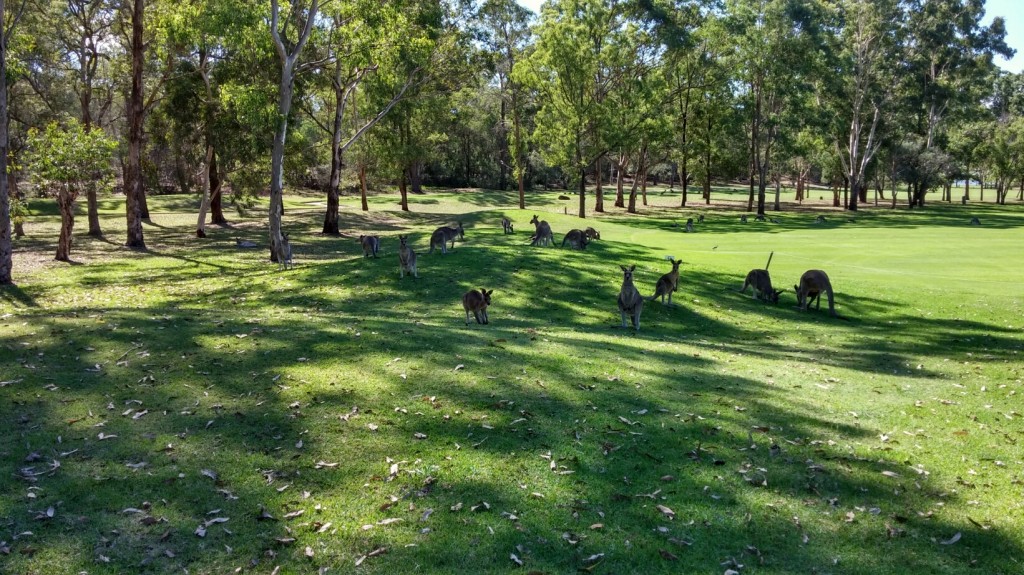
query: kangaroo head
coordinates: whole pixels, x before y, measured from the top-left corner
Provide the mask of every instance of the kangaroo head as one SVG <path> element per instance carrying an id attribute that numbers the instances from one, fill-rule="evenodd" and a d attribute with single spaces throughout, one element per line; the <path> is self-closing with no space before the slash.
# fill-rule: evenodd
<path id="1" fill-rule="evenodd" d="M 407 246 L 407 236 L 401 235 L 399 235 L 400 243 L 401 246 Z"/>
<path id="2" fill-rule="evenodd" d="M 464 230 L 463 225 L 461 221 L 457 222 L 457 228 L 456 228 L 459 235 L 460 239 L 464 239 Z"/>
<path id="3" fill-rule="evenodd" d="M 634 265 L 628 268 L 624 266 L 620 265 L 624 275 L 624 280 L 632 281 L 633 272 L 636 266 Z"/>
<path id="4" fill-rule="evenodd" d="M 480 291 L 483 296 L 484 302 L 487 306 L 491 304 L 491 295 L 493 292 L 493 290 L 487 290 L 481 287 Z"/>
<path id="5" fill-rule="evenodd" d="M 769 300 L 774 304 L 779 304 L 779 295 L 786 290 L 777 290 L 773 289 L 771 294 L 769 296 Z"/>
<path id="6" fill-rule="evenodd" d="M 682 262 L 683 261 L 674 258 L 671 260 L 673 264 L 673 272 L 677 272 Z"/>
<path id="7" fill-rule="evenodd" d="M 539 225 L 539 219 L 537 215 L 534 215 L 532 219 L 530 221 L 531 224 L 535 224 Z"/>

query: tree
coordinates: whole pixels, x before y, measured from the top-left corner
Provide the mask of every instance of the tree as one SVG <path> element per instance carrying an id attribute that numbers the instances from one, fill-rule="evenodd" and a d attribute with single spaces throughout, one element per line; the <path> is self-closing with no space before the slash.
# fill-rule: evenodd
<path id="1" fill-rule="evenodd" d="M 513 74 L 516 64 L 525 57 L 530 35 L 529 25 L 533 15 L 514 0 L 487 0 L 481 8 L 479 14 L 485 29 L 487 46 L 495 58 L 494 66 L 501 94 L 500 111 L 500 132 L 507 148 L 507 155 L 518 189 L 520 209 L 525 209 L 524 179 L 528 161 L 527 138 L 524 122 L 526 91 L 521 83 Z M 505 189 L 505 165 L 502 161 L 499 188 Z M 507 129 L 507 119 L 511 115 L 512 131 Z"/>
<path id="2" fill-rule="evenodd" d="M 801 97 L 807 88 L 807 73 L 812 63 L 815 52 L 811 36 L 817 25 L 816 5 L 811 3 L 791 3 L 784 0 L 735 0 L 729 3 L 729 26 L 733 31 L 738 45 L 733 55 L 745 92 L 742 97 L 749 121 L 749 140 L 751 184 L 748 211 L 752 211 L 756 184 L 757 198 L 757 213 L 763 215 L 765 210 L 765 190 L 768 182 L 783 114 L 788 106 Z"/>
<path id="3" fill-rule="evenodd" d="M 293 3 L 290 11 L 282 20 L 278 0 L 271 0 L 270 31 L 279 60 L 280 70 L 277 104 L 278 122 L 272 145 L 269 214 L 269 227 L 271 254 L 271 261 L 277 262 L 278 247 L 283 240 L 282 231 L 284 156 L 292 103 L 293 91 L 296 75 L 305 68 L 297 63 L 303 49 L 312 34 L 319 7 L 319 0 L 313 0 L 307 9 L 304 1 Z M 288 37 L 289 24 L 293 24 L 298 34 L 294 40 Z"/>
<path id="4" fill-rule="evenodd" d="M 144 240 L 142 224 L 143 216 L 142 204 L 144 197 L 141 157 L 143 144 L 144 102 L 143 72 L 145 47 L 143 40 L 144 24 L 144 0 L 132 0 L 130 52 L 131 60 L 131 85 L 130 96 L 127 103 L 128 140 L 128 155 L 124 170 L 124 190 L 126 197 L 127 238 L 125 246 L 142 251 L 146 248 Z"/>
<path id="5" fill-rule="evenodd" d="M 904 20 L 896 0 L 848 0 L 838 6 L 843 25 L 836 43 L 837 58 L 835 75 L 824 74 L 826 80 L 819 82 L 819 99 L 833 118 L 834 144 L 848 184 L 852 192 L 846 205 L 847 210 L 856 211 L 870 163 L 884 142 L 880 131 L 884 114 L 892 96 L 898 71 L 894 65 L 901 61 L 898 52 L 897 26 Z"/>
<path id="6" fill-rule="evenodd" d="M 988 94 L 995 71 L 993 60 L 995 53 L 1010 58 L 1014 52 L 1005 42 L 1005 19 L 996 16 L 987 27 L 981 24 L 985 11 L 984 0 L 908 0 L 907 5 L 908 53 L 901 79 L 900 91 L 911 116 L 909 126 L 922 153 L 929 152 L 919 166 L 938 165 L 932 160 L 938 157 L 933 150 L 939 146 L 945 119 L 956 118 L 974 107 Z M 928 188 L 939 180 L 927 170 L 917 172 L 924 178 L 912 181 L 912 206 L 924 206 L 924 198 Z"/>
<path id="7" fill-rule="evenodd" d="M 14 12 L 13 18 L 8 22 L 6 0 L 0 0 L 0 285 L 13 283 L 12 270 L 13 266 L 11 228 L 12 224 L 8 183 L 9 126 L 7 72 L 8 42 L 24 10 L 25 0 L 13 4 Z"/>
<path id="8" fill-rule="evenodd" d="M 26 162 L 32 169 L 32 174 L 38 186 L 56 198 L 61 216 L 61 229 L 55 259 L 61 261 L 69 261 L 74 221 L 74 202 L 83 189 L 102 187 L 111 171 L 111 161 L 118 144 L 109 138 L 100 130 L 87 130 L 83 123 L 73 120 L 64 126 L 52 122 L 43 133 L 36 130 L 30 131 Z"/>

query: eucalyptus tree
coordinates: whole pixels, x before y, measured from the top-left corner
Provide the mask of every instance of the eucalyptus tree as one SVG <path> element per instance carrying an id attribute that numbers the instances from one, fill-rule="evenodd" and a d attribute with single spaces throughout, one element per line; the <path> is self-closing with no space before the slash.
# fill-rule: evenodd
<path id="1" fill-rule="evenodd" d="M 332 116 L 329 123 L 317 121 L 315 113 L 310 115 L 331 136 L 331 167 L 327 195 L 327 205 L 322 233 L 339 235 L 338 214 L 343 154 L 385 116 L 416 87 L 428 80 L 432 73 L 424 67 L 430 60 L 421 56 L 436 47 L 431 37 L 439 31 L 428 22 L 410 16 L 420 10 L 419 1 L 409 2 L 390 2 L 382 5 L 376 2 L 340 2 L 325 6 L 325 14 L 331 18 L 330 32 L 324 35 L 322 51 L 333 64 L 327 108 Z M 392 89 L 391 93 L 380 101 L 378 108 L 370 110 L 365 99 L 363 109 L 351 122 L 346 122 L 348 103 L 369 73 L 383 75 Z M 401 61 L 404 52 L 421 54 L 420 60 L 411 65 Z M 363 209 L 368 209 L 364 196 Z"/>
<path id="2" fill-rule="evenodd" d="M 131 0 L 131 4 L 125 7 L 130 10 L 130 22 L 128 43 L 131 66 L 131 81 L 130 94 L 126 103 L 128 155 L 124 165 L 124 191 L 126 198 L 127 237 L 125 245 L 130 248 L 141 250 L 146 249 L 142 225 L 144 194 L 141 158 L 142 154 L 145 105 L 143 80 L 145 47 L 143 37 L 144 33 L 145 5 L 144 0 Z"/>
<path id="3" fill-rule="evenodd" d="M 830 133 L 848 185 L 852 191 L 845 206 L 847 210 L 856 211 L 864 189 L 869 166 L 884 141 L 882 132 L 896 89 L 896 83 L 902 61 L 901 24 L 906 17 L 898 0 L 845 0 L 837 5 L 838 33 L 833 46 L 832 74 L 821 74 L 818 83 L 818 101 L 830 119 Z"/>
<path id="4" fill-rule="evenodd" d="M 816 53 L 815 35 L 819 16 L 816 2 L 794 3 L 783 0 L 728 0 L 727 5 L 727 26 L 736 42 L 733 61 L 743 91 L 742 96 L 749 123 L 749 143 L 751 174 L 751 187 L 747 210 L 752 211 L 756 185 L 757 213 L 765 214 L 765 192 L 786 107 L 804 96 L 808 90 L 809 76 Z"/>
<path id="5" fill-rule="evenodd" d="M 534 51 L 516 69 L 519 78 L 538 92 L 539 106 L 533 138 L 543 159 L 548 163 L 557 166 L 577 181 L 579 197 L 579 218 L 586 216 L 586 172 L 591 165 L 609 150 L 617 149 L 620 142 L 644 120 L 644 112 L 629 115 L 626 125 L 616 124 L 623 118 L 614 111 L 624 112 L 622 104 L 636 100 L 615 92 L 625 87 L 631 87 L 657 64 L 655 47 L 636 20 L 630 17 L 628 3 L 615 0 L 560 0 L 542 5 L 540 24 L 535 29 L 537 39 Z"/>
<path id="6" fill-rule="evenodd" d="M 942 179 L 939 174 L 928 172 L 926 168 L 943 165 L 937 159 L 942 155 L 937 148 L 948 117 L 958 118 L 975 106 L 988 95 L 991 80 L 995 75 L 994 55 L 1012 56 L 1014 51 L 1005 43 L 1006 29 L 1003 17 L 995 17 L 988 26 L 981 24 L 986 10 L 984 0 L 908 0 L 906 21 L 908 36 L 906 65 L 900 76 L 900 92 L 911 115 L 910 130 L 921 154 L 926 155 L 918 163 L 917 178 L 911 180 L 912 190 L 911 206 L 923 206 L 927 189 Z"/>
<path id="7" fill-rule="evenodd" d="M 24 11 L 26 0 L 11 3 L 12 15 L 8 18 L 6 0 L 0 0 L 0 285 L 13 283 L 13 266 L 11 228 L 11 216 L 8 181 L 9 124 L 7 62 L 9 41 Z"/>
<path id="8" fill-rule="evenodd" d="M 485 44 L 493 59 L 494 70 L 501 96 L 499 130 L 505 146 L 500 163 L 499 189 L 506 189 L 506 157 L 517 184 L 520 209 L 525 209 L 524 179 L 528 161 L 527 133 L 524 127 L 527 92 L 522 84 L 512 75 L 516 63 L 525 57 L 531 41 L 530 23 L 534 15 L 514 0 L 486 0 L 480 8 L 478 15 L 482 25 Z M 511 130 L 507 129 L 509 118 L 512 125 Z"/>
<path id="9" fill-rule="evenodd" d="M 317 67 L 320 63 L 299 61 L 303 49 L 311 36 L 317 21 L 320 0 L 311 0 L 307 7 L 305 0 L 292 2 L 283 17 L 278 0 L 271 0 L 269 19 L 270 33 L 278 59 L 280 77 L 277 96 L 277 124 L 272 145 L 271 160 L 269 214 L 269 226 L 271 261 L 277 261 L 278 247 L 283 240 L 281 227 L 283 207 L 284 167 L 285 146 L 287 138 L 296 76 L 303 71 Z M 294 27 L 294 38 L 289 34 Z"/>
<path id="10" fill-rule="evenodd" d="M 62 126 L 54 122 L 43 131 L 33 130 L 29 132 L 29 142 L 26 163 L 31 166 L 31 172 L 39 188 L 56 197 L 61 217 L 61 228 L 55 259 L 61 261 L 69 261 L 74 221 L 74 203 L 83 188 L 92 189 L 105 185 L 112 166 L 111 162 L 117 143 L 105 135 L 102 130 L 87 130 L 83 123 L 73 120 Z"/>

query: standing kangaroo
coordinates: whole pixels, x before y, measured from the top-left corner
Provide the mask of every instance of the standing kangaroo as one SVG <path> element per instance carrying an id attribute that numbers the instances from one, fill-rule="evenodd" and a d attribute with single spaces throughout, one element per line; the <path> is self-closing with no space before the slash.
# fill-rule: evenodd
<path id="1" fill-rule="evenodd" d="M 450 240 L 453 250 L 456 237 L 461 240 L 464 239 L 464 230 L 461 222 L 457 222 L 457 227 L 453 228 L 448 226 L 444 226 L 436 229 L 431 236 L 429 254 L 434 251 L 435 246 L 440 246 L 442 254 L 447 254 L 448 249 L 447 244 Z"/>
<path id="2" fill-rule="evenodd" d="M 417 267 L 416 260 L 417 256 L 413 249 L 407 244 L 408 236 L 399 235 L 400 243 L 399 255 L 400 267 L 400 279 L 404 278 L 405 274 L 409 273 L 418 279 Z"/>
<path id="3" fill-rule="evenodd" d="M 491 296 L 494 290 L 487 290 L 483 288 L 479 290 L 471 290 L 465 293 L 462 298 L 463 305 L 466 315 L 466 325 L 469 325 L 470 312 L 472 312 L 478 324 L 489 324 L 487 308 L 491 303 Z"/>
<path id="4" fill-rule="evenodd" d="M 501 220 L 502 225 L 504 234 L 513 234 L 514 232 L 512 223 L 510 219 L 504 216 Z"/>
<path id="5" fill-rule="evenodd" d="M 820 296 L 823 290 L 826 294 L 829 306 L 829 311 L 831 315 L 840 319 L 847 319 L 837 314 L 834 305 L 834 295 L 833 288 L 827 275 L 824 271 L 818 270 L 808 270 L 801 276 L 799 285 L 794 286 L 797 298 L 798 308 L 802 310 L 807 310 L 812 302 L 815 303 L 815 310 L 820 309 Z"/>
<path id="6" fill-rule="evenodd" d="M 668 295 L 668 305 L 672 306 L 672 294 L 677 290 L 679 278 L 679 267 L 682 262 L 670 256 L 670 261 L 672 261 L 672 271 L 661 276 L 656 285 L 655 294 L 646 299 L 649 301 L 656 299 L 660 296 L 663 304 L 665 303 L 665 296 Z"/>
<path id="7" fill-rule="evenodd" d="M 779 296 L 785 290 L 775 290 L 772 285 L 769 272 L 765 269 L 754 269 L 748 273 L 740 290 L 739 293 L 744 293 L 749 286 L 752 291 L 752 298 L 761 300 L 767 302 L 778 304 Z"/>
<path id="8" fill-rule="evenodd" d="M 561 247 L 564 247 L 568 242 L 571 249 L 577 249 L 581 250 L 585 249 L 588 242 L 587 237 L 583 231 L 578 229 L 573 229 L 565 235 Z"/>
<path id="9" fill-rule="evenodd" d="M 685 228 L 686 232 L 689 233 L 693 233 L 694 231 L 694 226 L 693 219 L 689 218 L 686 223 Z"/>
<path id="10" fill-rule="evenodd" d="M 542 245 L 546 246 L 553 243 L 553 238 L 552 231 L 547 221 L 540 221 L 537 215 L 534 215 L 530 222 L 530 223 L 535 225 L 535 234 L 532 239 L 531 245 Z"/>
<path id="11" fill-rule="evenodd" d="M 292 249 L 288 238 L 288 234 L 282 232 L 281 237 L 281 241 L 275 247 L 275 253 L 279 267 L 286 269 L 293 267 L 292 256 Z"/>
<path id="12" fill-rule="evenodd" d="M 364 253 L 364 257 L 372 257 L 377 258 L 379 250 L 380 240 L 378 236 L 372 236 L 360 235 L 359 240 Z"/>
<path id="13" fill-rule="evenodd" d="M 627 328 L 626 317 L 630 316 L 634 329 L 638 331 L 640 326 L 640 317 L 644 303 L 644 299 L 633 284 L 632 276 L 636 266 L 634 265 L 629 268 L 620 265 L 624 277 L 617 302 L 621 315 L 621 328 Z"/>

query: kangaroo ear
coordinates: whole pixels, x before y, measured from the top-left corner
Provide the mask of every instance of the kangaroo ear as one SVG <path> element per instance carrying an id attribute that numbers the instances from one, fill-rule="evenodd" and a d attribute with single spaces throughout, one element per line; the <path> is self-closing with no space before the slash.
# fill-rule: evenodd
<path id="1" fill-rule="evenodd" d="M 621 265 L 620 266 L 621 270 L 624 272 L 630 271 L 625 267 L 626 266 Z"/>
<path id="2" fill-rule="evenodd" d="M 630 272 L 634 271 L 636 267 L 636 266 L 634 263 L 629 269 Z"/>
<path id="3" fill-rule="evenodd" d="M 492 289 L 493 290 L 485 291 L 485 295 L 489 296 L 492 295 L 494 290 Z"/>

